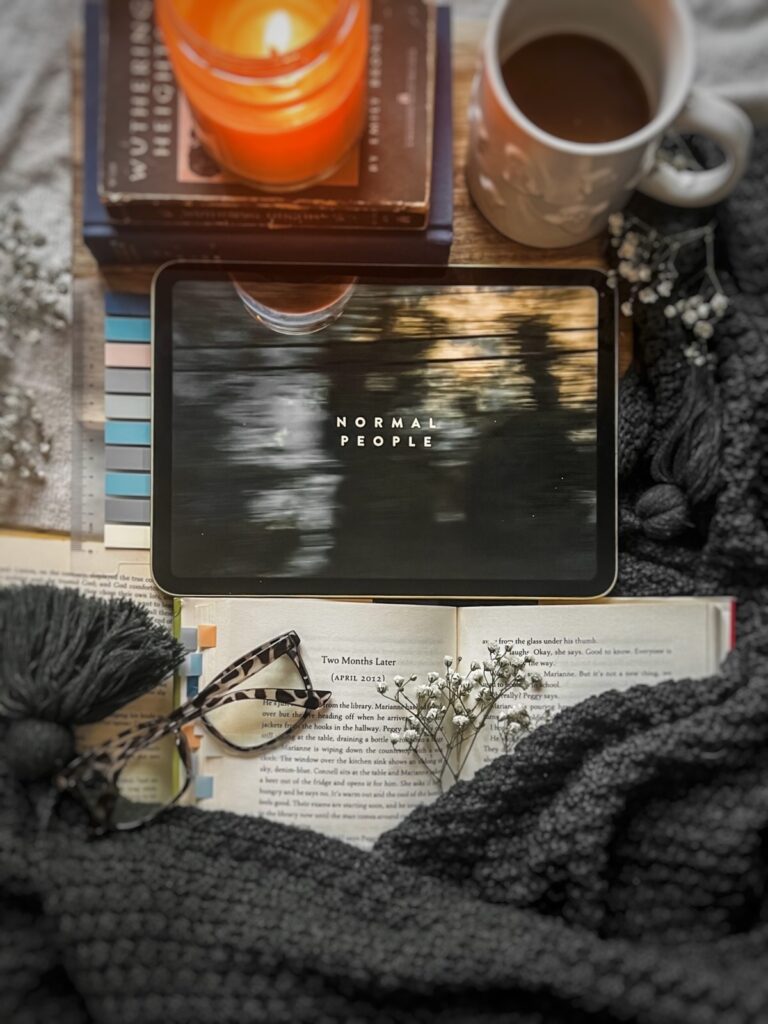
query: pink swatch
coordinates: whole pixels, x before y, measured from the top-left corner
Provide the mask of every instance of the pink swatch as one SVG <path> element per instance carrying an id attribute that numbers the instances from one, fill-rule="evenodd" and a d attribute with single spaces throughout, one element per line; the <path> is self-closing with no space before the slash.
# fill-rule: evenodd
<path id="1" fill-rule="evenodd" d="M 105 366 L 112 368 L 138 368 L 143 369 L 151 367 L 151 346 L 146 344 L 122 343 L 106 343 L 105 348 Z"/>

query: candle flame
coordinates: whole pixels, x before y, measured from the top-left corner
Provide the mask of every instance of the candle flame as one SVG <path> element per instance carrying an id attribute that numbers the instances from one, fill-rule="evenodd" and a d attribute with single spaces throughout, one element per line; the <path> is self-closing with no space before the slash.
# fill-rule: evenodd
<path id="1" fill-rule="evenodd" d="M 292 39 L 292 23 L 289 13 L 284 10 L 278 10 L 269 16 L 265 27 L 264 38 L 265 49 L 270 53 L 283 54 L 290 50 Z"/>

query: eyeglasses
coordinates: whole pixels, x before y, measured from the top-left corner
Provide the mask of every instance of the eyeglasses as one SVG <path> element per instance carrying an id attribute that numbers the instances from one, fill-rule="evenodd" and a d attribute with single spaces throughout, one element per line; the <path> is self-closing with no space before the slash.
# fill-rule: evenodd
<path id="1" fill-rule="evenodd" d="M 332 692 L 314 690 L 299 650 L 300 638 L 293 630 L 248 653 L 219 673 L 199 694 L 167 715 L 125 730 L 106 743 L 77 757 L 54 779 L 59 792 L 68 792 L 85 805 L 96 833 L 134 829 L 150 821 L 182 798 L 194 776 L 194 761 L 187 733 L 192 725 L 199 720 L 220 743 L 237 753 L 254 753 L 279 743 L 295 732 L 311 713 L 327 705 Z M 262 671 L 269 670 L 270 688 L 243 688 L 243 684 Z M 152 771 L 153 767 L 167 766 L 165 771 Z"/>

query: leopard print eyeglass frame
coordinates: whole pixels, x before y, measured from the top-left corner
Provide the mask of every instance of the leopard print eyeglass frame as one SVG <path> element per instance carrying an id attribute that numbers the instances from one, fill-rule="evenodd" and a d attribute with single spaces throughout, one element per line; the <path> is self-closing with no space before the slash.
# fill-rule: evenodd
<path id="1" fill-rule="evenodd" d="M 244 655 L 221 672 L 196 696 L 169 714 L 124 730 L 111 740 L 78 756 L 56 776 L 55 783 L 60 793 L 68 793 L 80 801 L 88 811 L 93 829 L 97 834 L 129 830 L 142 826 L 182 799 L 195 775 L 194 762 L 187 731 L 198 720 L 221 743 L 238 754 L 256 753 L 283 741 L 300 727 L 311 713 L 324 707 L 331 699 L 331 692 L 314 689 L 300 652 L 300 639 L 296 631 L 290 631 Z M 250 743 L 228 736 L 210 719 L 219 709 L 246 701 L 294 710 L 290 723 L 278 727 L 277 733 Z M 170 790 L 165 793 L 146 794 L 132 792 L 130 784 L 121 785 L 138 756 L 166 740 L 172 752 L 174 745 L 179 759 Z M 265 688 L 239 689 L 240 685 L 283 657 L 289 658 L 301 678 L 302 688 Z"/>

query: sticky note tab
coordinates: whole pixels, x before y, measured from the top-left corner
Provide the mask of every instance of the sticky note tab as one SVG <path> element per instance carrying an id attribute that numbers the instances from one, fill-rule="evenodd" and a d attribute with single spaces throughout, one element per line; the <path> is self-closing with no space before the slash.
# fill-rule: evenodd
<path id="1" fill-rule="evenodd" d="M 151 451 L 148 447 L 134 446 L 105 446 L 105 469 L 111 471 L 128 471 L 151 472 Z"/>
<path id="2" fill-rule="evenodd" d="M 199 625 L 197 632 L 197 645 L 202 650 L 215 648 L 217 645 L 217 627 L 214 625 Z"/>
<path id="3" fill-rule="evenodd" d="M 107 472 L 106 477 L 106 493 L 108 497 L 127 497 L 148 498 L 151 493 L 151 475 L 142 473 L 120 472 Z"/>
<path id="4" fill-rule="evenodd" d="M 202 736 L 196 728 L 194 723 L 191 723 L 181 728 L 187 740 L 190 749 L 194 754 L 200 748 L 202 740 Z"/>
<path id="5" fill-rule="evenodd" d="M 139 345 L 128 343 L 106 343 L 105 348 L 105 366 L 112 368 L 147 369 L 151 368 L 151 345 Z"/>
<path id="6" fill-rule="evenodd" d="M 113 524 L 107 523 L 104 527 L 104 547 L 110 549 L 133 550 L 150 550 L 150 527 L 142 525 Z"/>
<path id="7" fill-rule="evenodd" d="M 199 694 L 199 677 L 195 676 L 188 676 L 186 680 L 186 699 L 191 700 Z"/>
<path id="8" fill-rule="evenodd" d="M 105 504 L 105 518 L 108 523 L 124 524 L 149 525 L 151 513 L 150 501 L 141 498 L 129 497 L 107 497 Z"/>
<path id="9" fill-rule="evenodd" d="M 105 392 L 109 395 L 143 395 L 147 396 L 151 394 L 151 376 L 149 371 L 144 369 L 106 368 L 105 373 Z"/>
<path id="10" fill-rule="evenodd" d="M 213 797 L 214 788 L 214 780 L 212 776 L 199 776 L 195 781 L 195 795 L 197 800 L 209 799 Z"/>
<path id="11" fill-rule="evenodd" d="M 147 395 L 109 394 L 105 394 L 105 415 L 107 419 L 124 420 L 149 420 L 152 414 L 151 407 L 151 398 Z"/>
<path id="12" fill-rule="evenodd" d="M 183 627 L 180 631 L 179 639 L 187 652 L 193 652 L 197 650 L 198 644 L 198 635 L 197 630 L 193 627 Z"/>
<path id="13" fill-rule="evenodd" d="M 150 317 L 151 302 L 150 297 L 147 293 L 111 292 L 105 294 L 105 311 L 108 316 L 134 316 L 146 318 Z"/>
<path id="14" fill-rule="evenodd" d="M 151 322 L 149 318 L 113 316 L 107 316 L 105 322 L 105 337 L 108 342 L 117 342 L 147 344 L 151 339 Z"/>
<path id="15" fill-rule="evenodd" d="M 105 425 L 105 443 L 109 445 L 122 445 L 149 446 L 151 442 L 151 426 L 149 422 L 137 421 L 108 421 Z"/>
<path id="16" fill-rule="evenodd" d="M 188 654 L 184 664 L 186 676 L 201 677 L 203 668 L 203 657 L 200 651 Z"/>

